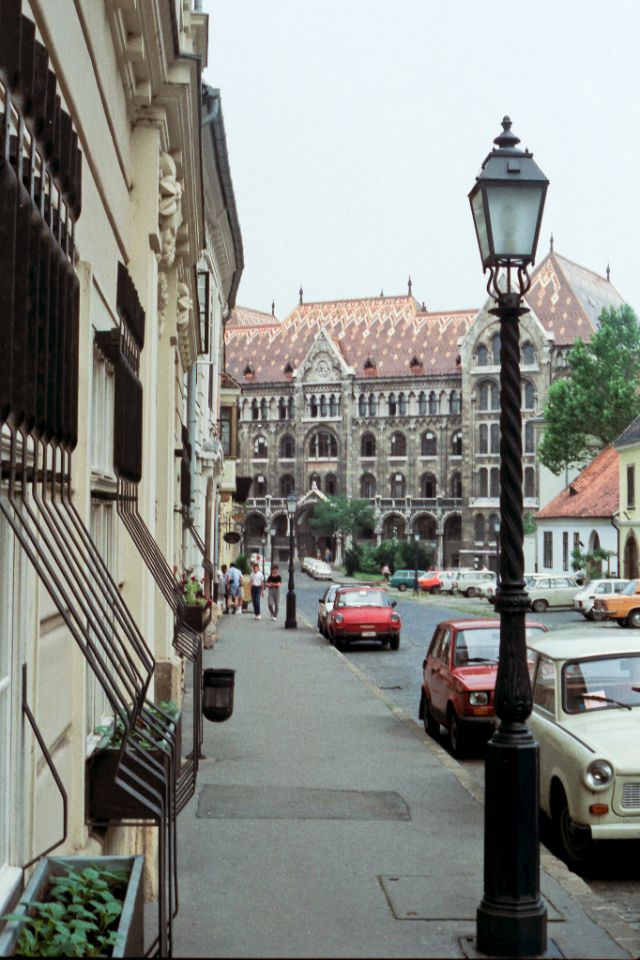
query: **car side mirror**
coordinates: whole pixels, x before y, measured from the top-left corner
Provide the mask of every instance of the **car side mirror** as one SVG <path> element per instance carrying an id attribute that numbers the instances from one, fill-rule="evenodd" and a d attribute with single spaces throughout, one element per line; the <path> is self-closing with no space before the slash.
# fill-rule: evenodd
<path id="1" fill-rule="evenodd" d="M 390 603 L 391 607 L 396 607 L 397 605 L 397 601 L 394 599 L 395 600 L 391 600 Z"/>

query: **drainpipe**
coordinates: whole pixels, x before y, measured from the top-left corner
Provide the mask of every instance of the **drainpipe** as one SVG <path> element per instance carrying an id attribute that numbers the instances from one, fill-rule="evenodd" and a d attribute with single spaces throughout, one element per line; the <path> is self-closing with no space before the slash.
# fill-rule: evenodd
<path id="1" fill-rule="evenodd" d="M 195 360 L 188 371 L 187 378 L 187 428 L 189 441 L 191 448 L 191 456 L 189 464 L 191 495 L 191 503 L 188 508 L 191 520 L 200 519 L 199 510 L 195 510 L 198 517 L 194 517 L 193 503 L 198 504 L 195 485 L 196 475 L 196 452 L 197 430 L 196 395 L 196 378 L 197 364 Z M 194 554 L 194 543 L 184 530 L 185 546 L 188 540 L 188 552 Z M 201 566 L 202 558 L 198 555 L 196 566 Z"/>
<path id="2" fill-rule="evenodd" d="M 617 522 L 617 518 L 619 515 L 619 513 L 614 513 L 611 518 L 610 522 L 616 531 L 617 547 L 617 576 L 622 578 L 621 565 L 620 542 L 620 528 Z"/>

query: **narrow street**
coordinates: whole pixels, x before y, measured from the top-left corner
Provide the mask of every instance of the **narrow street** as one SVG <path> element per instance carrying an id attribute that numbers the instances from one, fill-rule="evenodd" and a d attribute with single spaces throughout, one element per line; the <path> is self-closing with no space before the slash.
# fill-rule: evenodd
<path id="1" fill-rule="evenodd" d="M 487 601 L 445 596 L 437 597 L 421 596 L 418 601 L 410 595 L 397 593 L 398 609 L 402 617 L 403 626 L 400 650 L 394 653 L 376 644 L 359 643 L 350 646 L 346 654 L 350 661 L 377 686 L 394 705 L 402 710 L 421 727 L 418 715 L 422 662 L 430 639 L 437 622 L 450 617 L 487 616 L 491 609 Z M 625 921 L 640 933 L 640 843 L 602 844 L 592 864 L 580 874 L 596 894 Z M 327 584 L 312 579 L 305 574 L 296 574 L 298 616 L 315 625 L 318 601 Z M 614 625 L 591 623 L 572 610 L 560 610 L 536 616 L 552 630 L 584 626 L 585 631 L 617 629 Z M 480 751 L 460 761 L 481 789 L 484 781 L 483 759 Z M 542 840 L 552 852 L 559 856 L 547 825 L 542 825 Z M 440 740 L 442 747 L 449 749 L 443 729 Z"/>

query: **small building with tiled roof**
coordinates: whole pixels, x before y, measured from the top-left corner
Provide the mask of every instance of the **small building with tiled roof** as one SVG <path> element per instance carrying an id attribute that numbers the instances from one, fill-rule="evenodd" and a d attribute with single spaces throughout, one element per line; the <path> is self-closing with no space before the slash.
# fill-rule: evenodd
<path id="1" fill-rule="evenodd" d="M 488 300 L 481 310 L 428 311 L 408 287 L 408 294 L 305 303 L 303 298 L 281 322 L 267 314 L 232 315 L 225 332 L 226 370 L 242 385 L 239 424 L 240 474 L 254 479 L 247 504 L 246 540 L 253 548 L 274 523 L 283 527 L 273 554 L 282 561 L 287 557 L 285 497 L 293 489 L 300 496 L 314 485 L 326 494 L 341 493 L 370 500 L 376 517 L 373 535 L 377 540 L 417 534 L 433 546 L 436 563 L 441 566 L 484 564 L 496 570 L 496 528 L 499 506 L 499 325 Z M 524 508 L 533 515 L 538 511 L 541 467 L 537 459 L 535 422 L 540 420 L 550 382 L 566 373 L 567 354 L 576 337 L 590 339 L 602 308 L 624 303 L 609 280 L 560 256 L 552 248 L 534 273 L 526 301 L 530 311 L 521 318 Z M 302 516 L 298 518 L 298 548 L 308 554 L 325 551 Z"/>
<path id="2" fill-rule="evenodd" d="M 597 549 L 608 551 L 612 554 L 603 570 L 603 576 L 618 574 L 618 532 L 615 524 L 619 511 L 619 454 L 613 446 L 607 446 L 555 497 L 536 514 L 536 525 L 538 572 L 551 574 L 572 573 L 572 552 L 577 549 L 585 555 Z"/>

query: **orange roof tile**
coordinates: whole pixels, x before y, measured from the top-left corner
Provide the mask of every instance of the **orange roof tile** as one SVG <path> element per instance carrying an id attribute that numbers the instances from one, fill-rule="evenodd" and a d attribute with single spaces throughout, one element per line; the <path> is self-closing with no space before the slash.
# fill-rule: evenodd
<path id="1" fill-rule="evenodd" d="M 537 519 L 592 517 L 611 517 L 619 508 L 619 455 L 613 447 L 608 446 L 559 494 L 536 514 Z"/>

